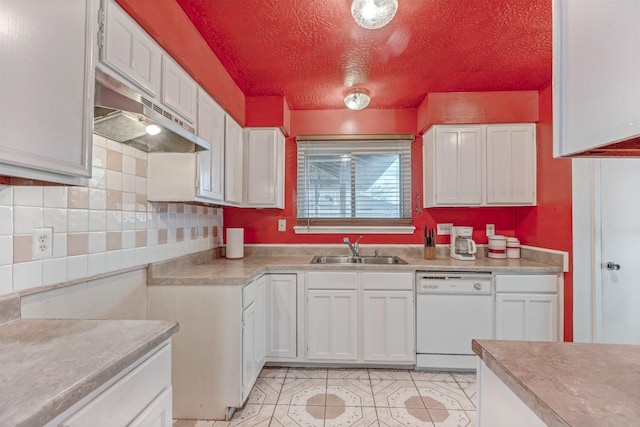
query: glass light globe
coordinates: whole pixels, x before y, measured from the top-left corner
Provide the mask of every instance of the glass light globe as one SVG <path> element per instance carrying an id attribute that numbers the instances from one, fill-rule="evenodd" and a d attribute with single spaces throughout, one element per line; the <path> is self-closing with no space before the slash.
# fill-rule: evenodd
<path id="1" fill-rule="evenodd" d="M 349 91 L 345 97 L 344 102 L 347 108 L 353 110 L 361 110 L 365 108 L 369 105 L 370 101 L 370 97 L 365 89 L 355 89 L 350 91 Z"/>
<path id="2" fill-rule="evenodd" d="M 368 29 L 378 29 L 388 24 L 394 17 L 398 8 L 398 0 L 353 0 L 351 7 L 351 12 L 354 19 L 361 27 Z"/>

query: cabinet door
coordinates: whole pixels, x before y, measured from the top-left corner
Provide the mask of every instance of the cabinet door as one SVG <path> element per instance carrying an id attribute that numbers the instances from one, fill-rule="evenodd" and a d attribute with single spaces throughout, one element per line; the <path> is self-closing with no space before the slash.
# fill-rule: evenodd
<path id="1" fill-rule="evenodd" d="M 267 207 L 284 208 L 283 200 L 284 168 L 284 137 L 278 129 L 246 129 L 245 134 L 245 169 L 246 205 L 250 207 Z"/>
<path id="2" fill-rule="evenodd" d="M 353 361 L 357 360 L 357 345 L 358 341 L 357 330 L 357 290 L 307 290 L 307 321 L 308 325 L 307 336 L 308 349 L 307 356 L 309 360 L 348 360 Z"/>
<path id="3" fill-rule="evenodd" d="M 525 294 L 497 293 L 496 298 L 496 339 L 510 340 L 557 341 L 557 294 Z"/>
<path id="4" fill-rule="evenodd" d="M 457 205 L 480 205 L 482 201 L 482 132 L 480 127 L 437 127 L 435 131 L 434 154 L 433 162 L 424 168 L 433 168 L 435 189 L 434 197 L 436 206 Z"/>
<path id="5" fill-rule="evenodd" d="M 273 359 L 291 359 L 297 357 L 297 278 L 295 274 L 268 274 L 266 303 L 267 311 L 266 315 L 267 319 L 267 352 L 266 356 Z"/>
<path id="6" fill-rule="evenodd" d="M 640 137 L 638 122 L 640 115 L 640 81 L 637 76 L 640 65 L 640 50 L 637 46 L 640 35 L 640 1 L 595 0 L 585 1 L 553 0 L 553 97 L 554 155 L 569 155 L 614 142 Z"/>
<path id="7" fill-rule="evenodd" d="M 241 127 L 227 114 L 225 120 L 225 201 L 231 204 L 241 205 L 243 201 L 243 140 Z"/>
<path id="8" fill-rule="evenodd" d="M 513 204 L 532 205 L 536 204 L 536 154 L 535 125 L 531 124 L 521 125 L 487 125 L 486 146 L 486 200 L 487 204 L 515 205 Z"/>
<path id="9" fill-rule="evenodd" d="M 70 184 L 87 184 L 91 173 L 91 157 L 93 118 L 93 100 L 95 80 L 95 50 L 97 31 L 97 2 L 85 0 L 68 0 L 62 6 L 60 2 L 11 0 L 2 0 L 0 17 L 0 79 L 0 174 Z"/>
<path id="10" fill-rule="evenodd" d="M 199 88 L 198 101 L 198 135 L 209 143 L 211 147 L 209 151 L 199 152 L 199 175 L 198 196 L 208 199 L 219 201 L 224 200 L 224 137 L 225 127 L 224 120 L 225 114 L 223 109 L 203 90 Z"/>
<path id="11" fill-rule="evenodd" d="M 171 58 L 165 54 L 162 58 L 162 103 L 191 123 L 195 123 L 197 116 L 197 85 L 193 79 Z"/>
<path id="12" fill-rule="evenodd" d="M 256 333 L 256 311 L 257 303 L 253 302 L 243 310 L 242 323 L 242 403 L 247 398 L 257 378 L 256 372 L 257 368 L 255 341 Z"/>
<path id="13" fill-rule="evenodd" d="M 101 61 L 120 74 L 153 99 L 158 97 L 160 88 L 161 62 L 162 49 L 157 44 L 137 23 L 112 0 L 105 1 L 106 17 L 103 38 L 104 45 L 100 53 Z"/>
<path id="14" fill-rule="evenodd" d="M 414 338 L 414 310 L 413 291 L 365 291 L 363 301 L 363 321 L 364 361 L 413 362 L 415 357 Z"/>

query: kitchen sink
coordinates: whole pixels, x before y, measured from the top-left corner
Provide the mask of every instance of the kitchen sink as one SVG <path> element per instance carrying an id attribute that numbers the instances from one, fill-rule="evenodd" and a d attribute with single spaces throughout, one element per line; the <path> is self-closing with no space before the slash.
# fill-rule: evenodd
<path id="1" fill-rule="evenodd" d="M 407 264 L 407 262 L 400 258 L 395 256 L 316 256 L 312 259 L 311 264 L 369 264 L 382 265 L 403 264 Z"/>

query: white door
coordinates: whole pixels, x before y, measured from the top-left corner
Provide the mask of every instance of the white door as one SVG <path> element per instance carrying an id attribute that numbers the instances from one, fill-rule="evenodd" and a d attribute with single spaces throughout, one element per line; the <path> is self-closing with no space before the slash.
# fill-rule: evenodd
<path id="1" fill-rule="evenodd" d="M 479 205 L 482 201 L 482 135 L 480 127 L 457 128 L 448 128 L 437 129 L 435 153 L 436 164 L 431 166 L 436 168 L 435 176 L 436 184 L 435 196 L 437 205 Z"/>
<path id="2" fill-rule="evenodd" d="M 257 361 L 255 360 L 256 352 L 255 344 L 256 324 L 256 302 L 252 302 L 249 306 L 244 309 L 242 319 L 242 403 L 247 398 L 249 393 L 255 382 L 256 378 L 256 367 Z"/>
<path id="3" fill-rule="evenodd" d="M 223 200 L 224 196 L 224 158 L 225 114 L 223 109 L 203 90 L 199 89 L 198 100 L 198 135 L 207 141 L 211 147 L 209 151 L 205 151 L 198 153 L 199 157 L 199 179 L 198 196 L 219 201 Z"/>
<path id="4" fill-rule="evenodd" d="M 307 335 L 308 345 L 308 359 L 335 360 L 357 360 L 357 290 L 308 290 L 307 298 L 308 331 Z"/>
<path id="5" fill-rule="evenodd" d="M 297 298 L 297 276 L 294 274 L 268 274 L 266 303 L 267 311 L 267 318 L 266 322 L 267 326 L 267 356 L 274 359 L 287 358 L 297 358 L 297 312 L 296 308 Z"/>
<path id="6" fill-rule="evenodd" d="M 496 340 L 557 341 L 557 294 L 521 294 L 500 293 L 496 295 Z"/>
<path id="7" fill-rule="evenodd" d="M 596 312 L 596 335 L 597 342 L 640 344 L 640 263 L 638 257 L 640 242 L 640 191 L 637 186 L 640 181 L 640 159 L 617 159 L 604 159 L 600 161 L 601 241 L 601 254 L 600 265 L 595 267 L 601 269 L 601 280 L 600 293 L 596 292 L 596 310 L 600 309 L 600 313 Z M 607 268 L 609 262 L 620 266 L 619 270 Z"/>
<path id="8" fill-rule="evenodd" d="M 413 362 L 415 357 L 414 342 L 414 328 L 413 291 L 363 291 L 363 329 L 364 351 L 363 357 L 365 361 L 380 361 Z"/>

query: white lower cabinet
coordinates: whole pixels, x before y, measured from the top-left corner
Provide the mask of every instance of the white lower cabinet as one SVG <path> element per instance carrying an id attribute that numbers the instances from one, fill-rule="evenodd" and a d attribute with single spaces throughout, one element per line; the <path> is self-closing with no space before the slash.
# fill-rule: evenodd
<path id="1" fill-rule="evenodd" d="M 495 275 L 496 289 L 496 339 L 503 340 L 557 341 L 558 335 L 558 313 L 557 276 L 553 275 Z"/>
<path id="2" fill-rule="evenodd" d="M 243 288 L 242 338 L 242 403 L 246 400 L 265 362 L 266 351 L 265 304 L 266 276 L 260 277 Z"/>
<path id="3" fill-rule="evenodd" d="M 266 340 L 266 356 L 269 361 L 289 360 L 297 358 L 297 331 L 297 274 L 268 274 L 266 286 L 266 323 L 267 327 Z"/>
<path id="4" fill-rule="evenodd" d="M 307 323 L 307 361 L 339 361 L 343 363 L 378 363 L 411 364 L 415 363 L 415 352 L 413 272 L 307 272 L 307 301 L 306 305 Z"/>
<path id="5" fill-rule="evenodd" d="M 414 291 L 363 291 L 363 338 L 364 344 L 363 359 L 368 362 L 413 362 L 415 355 L 413 343 L 414 337 L 414 326 L 415 320 L 413 316 L 414 298 Z"/>
<path id="6" fill-rule="evenodd" d="M 172 423 L 171 344 L 165 344 L 158 350 L 153 350 L 137 362 L 137 366 L 71 415 L 65 417 L 64 421 L 60 422 L 55 419 L 46 426 L 76 427 L 93 426 L 151 426 L 170 427 Z"/>
<path id="7" fill-rule="evenodd" d="M 357 298 L 357 290 L 308 290 L 307 297 L 307 315 L 308 327 L 307 340 L 308 346 L 307 359 L 312 360 L 327 360 L 356 361 L 358 356 L 357 352 L 358 334 L 357 313 L 358 309 Z"/>

